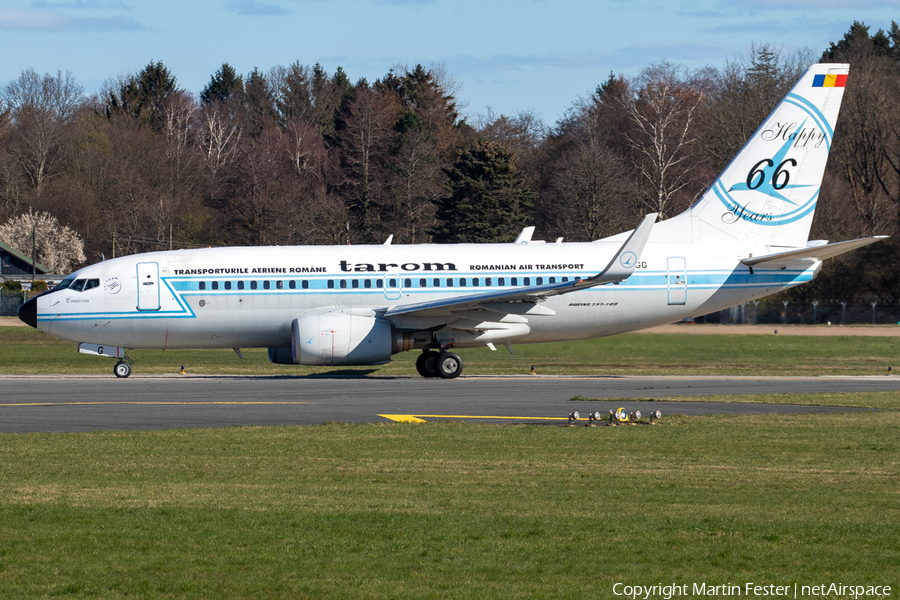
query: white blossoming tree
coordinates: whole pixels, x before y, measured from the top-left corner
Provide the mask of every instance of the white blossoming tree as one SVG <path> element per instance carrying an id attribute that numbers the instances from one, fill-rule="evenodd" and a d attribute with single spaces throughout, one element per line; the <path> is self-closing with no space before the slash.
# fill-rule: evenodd
<path id="1" fill-rule="evenodd" d="M 56 217 L 47 212 L 33 213 L 29 212 L 14 218 L 0 226 L 0 239 L 13 248 L 26 256 L 31 257 L 33 244 L 36 261 L 54 273 L 68 273 L 77 265 L 85 261 L 84 243 L 74 230 L 60 224 Z"/>

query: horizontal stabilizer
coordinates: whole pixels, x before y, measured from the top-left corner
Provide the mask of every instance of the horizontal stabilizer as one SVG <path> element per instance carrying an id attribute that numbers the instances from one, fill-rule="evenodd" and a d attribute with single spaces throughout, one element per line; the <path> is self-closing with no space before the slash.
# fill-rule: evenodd
<path id="1" fill-rule="evenodd" d="M 825 260 L 888 238 L 890 236 L 875 236 L 865 238 L 811 247 L 757 257 L 742 259 L 742 263 L 750 267 L 765 268 L 783 268 L 806 261 L 819 260 Z"/>

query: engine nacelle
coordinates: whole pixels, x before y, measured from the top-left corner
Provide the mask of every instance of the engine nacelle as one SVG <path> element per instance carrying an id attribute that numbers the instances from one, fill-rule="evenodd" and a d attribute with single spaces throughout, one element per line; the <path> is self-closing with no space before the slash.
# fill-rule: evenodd
<path id="1" fill-rule="evenodd" d="M 392 354 L 423 347 L 430 341 L 431 336 L 416 338 L 413 333 L 395 329 L 389 322 L 375 317 L 373 313 L 360 315 L 357 308 L 317 314 L 306 315 L 293 320 L 291 326 L 291 347 L 268 347 L 269 362 L 279 364 L 330 365 L 370 365 L 388 363 Z"/>
<path id="2" fill-rule="evenodd" d="M 341 365 L 371 365 L 389 362 L 393 353 L 401 351 L 402 347 L 398 349 L 391 323 L 371 315 L 361 315 L 346 311 L 335 311 L 325 313 L 305 315 L 292 321 L 292 360 L 295 364 L 336 366 Z M 401 339 L 405 336 L 398 332 Z"/>

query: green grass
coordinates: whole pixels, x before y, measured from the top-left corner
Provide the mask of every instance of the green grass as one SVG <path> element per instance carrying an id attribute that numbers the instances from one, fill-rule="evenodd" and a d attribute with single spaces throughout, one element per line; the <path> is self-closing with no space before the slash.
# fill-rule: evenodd
<path id="1" fill-rule="evenodd" d="M 666 416 L 654 427 L 560 427 L 447 423 L 185 430 L 0 436 L 0 598 L 614 598 L 612 584 L 773 583 L 811 585 L 835 582 L 900 586 L 900 544 L 895 528 L 900 514 L 900 411 L 772 416 Z M 897 356 L 892 338 L 813 338 L 740 335 L 694 336 L 636 334 L 583 342 L 516 347 L 516 353 L 462 350 L 468 373 L 527 373 L 531 364 L 546 374 L 883 374 Z M 26 328 L 0 327 L 0 370 L 4 373 L 110 373 L 114 361 L 76 354 L 75 345 Z M 305 374 L 335 370 L 269 365 L 264 351 L 249 350 L 241 362 L 229 351 L 133 351 L 138 373 L 176 372 L 182 363 L 193 373 Z M 679 397 L 678 401 L 747 401 L 897 409 L 900 395 L 878 393 Z M 339 370 L 389 375 L 414 373 L 412 352 L 389 366 Z"/>
<path id="2" fill-rule="evenodd" d="M 771 404 L 868 408 L 884 410 L 900 410 L 900 393 L 891 391 L 883 392 L 842 392 L 820 393 L 792 393 L 753 395 L 708 395 L 686 396 L 599 398 L 576 396 L 572 397 L 571 401 L 644 402 L 648 403 L 647 410 L 653 410 L 653 401 L 675 402 L 757 403 Z"/>
<path id="3" fill-rule="evenodd" d="M 145 598 L 613 598 L 613 583 L 831 583 L 900 585 L 900 539 L 895 532 L 900 513 L 900 412 L 830 415 L 665 417 L 654 427 L 577 427 L 428 424 L 367 425 L 0 436 L 0 598 Z"/>
<path id="4" fill-rule="evenodd" d="M 891 367 L 900 369 L 900 344 L 893 337 L 819 337 L 756 335 L 729 335 L 626 334 L 607 338 L 562 343 L 514 346 L 514 356 L 501 347 L 496 353 L 486 348 L 458 350 L 464 361 L 466 374 L 527 374 L 533 364 L 538 374 L 654 375 L 883 375 Z M 111 373 L 114 361 L 106 358 L 77 354 L 76 344 L 63 341 L 30 328 L 0 326 L 0 374 Z M 332 369 L 269 364 L 266 349 L 244 349 L 242 361 L 229 349 L 218 350 L 133 350 L 129 355 L 136 361 L 135 373 L 175 373 L 184 365 L 189 373 L 228 374 L 274 374 L 299 375 L 336 372 Z M 370 367 L 342 367 L 337 371 L 362 374 L 387 375 L 415 374 L 414 362 L 418 352 L 395 354 L 393 364 Z"/>

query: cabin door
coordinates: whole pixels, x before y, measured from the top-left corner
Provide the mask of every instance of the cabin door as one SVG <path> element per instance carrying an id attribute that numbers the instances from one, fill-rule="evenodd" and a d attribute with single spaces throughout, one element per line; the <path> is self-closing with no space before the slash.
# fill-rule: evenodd
<path id="1" fill-rule="evenodd" d="M 686 277 L 686 262 L 684 257 L 669 257 L 667 261 L 668 273 L 667 277 L 668 281 L 668 305 L 682 305 L 686 303 L 687 278 Z"/>
<path id="2" fill-rule="evenodd" d="M 137 263 L 137 293 L 138 299 L 137 306 L 137 310 L 142 311 L 155 311 L 160 310 L 159 272 L 158 263 L 155 262 Z"/>

